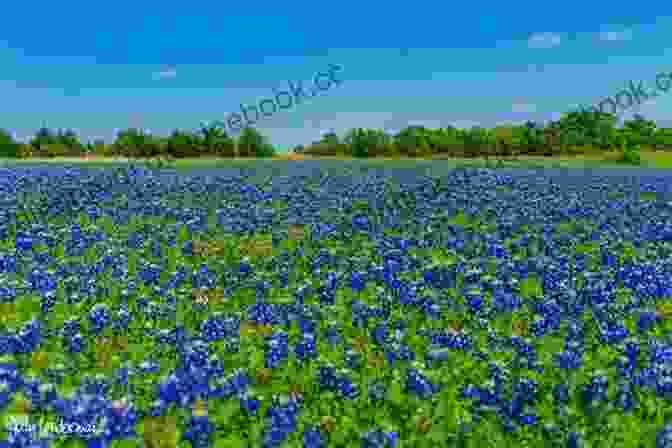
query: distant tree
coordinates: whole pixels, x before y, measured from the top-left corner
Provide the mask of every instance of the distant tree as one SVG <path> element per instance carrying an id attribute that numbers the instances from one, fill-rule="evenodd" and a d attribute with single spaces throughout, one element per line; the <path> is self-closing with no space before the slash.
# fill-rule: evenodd
<path id="1" fill-rule="evenodd" d="M 434 130 L 429 130 L 428 137 L 428 143 L 430 147 L 430 152 L 433 154 L 442 154 L 449 155 L 456 154 L 458 150 L 458 147 L 461 147 L 462 143 L 460 136 L 459 130 L 451 126 Z"/>
<path id="2" fill-rule="evenodd" d="M 370 157 L 378 157 L 385 156 L 389 149 L 393 141 L 392 136 L 388 134 L 384 131 L 379 129 L 375 129 L 370 132 L 369 137 L 371 146 L 370 153 Z"/>
<path id="3" fill-rule="evenodd" d="M 545 135 L 544 127 L 539 123 L 532 121 L 528 121 L 520 128 L 522 135 L 522 154 L 542 154 L 544 150 L 543 148 L 545 145 L 550 143 L 547 139 L 547 134 Z"/>
<path id="4" fill-rule="evenodd" d="M 264 152 L 266 150 L 262 147 L 267 144 L 266 140 L 255 128 L 247 127 L 243 128 L 238 138 L 237 147 L 237 152 L 239 157 L 257 157 L 257 155 Z"/>
<path id="5" fill-rule="evenodd" d="M 525 132 L 523 127 L 519 126 L 498 126 L 492 129 L 492 133 L 494 141 L 494 147 L 493 152 L 496 157 L 507 157 L 512 156 L 521 152 L 526 144 Z"/>
<path id="6" fill-rule="evenodd" d="M 635 114 L 632 120 L 626 120 L 623 124 L 623 128 L 626 133 L 626 139 L 636 144 L 647 145 L 654 145 L 656 132 L 656 123 L 651 120 L 646 120 L 641 114 Z"/>
<path id="7" fill-rule="evenodd" d="M 479 126 L 475 126 L 464 133 L 464 156 L 469 158 L 482 156 L 481 155 L 489 141 L 489 136 L 487 130 Z"/>
<path id="8" fill-rule="evenodd" d="M 601 149 L 607 149 L 614 146 L 617 142 L 616 125 L 618 118 L 615 114 L 590 110 L 581 110 L 579 111 L 573 111 L 563 115 L 559 121 L 558 126 L 562 134 L 566 134 L 571 132 L 579 136 L 578 140 L 582 142 L 585 146 L 596 146 Z"/>
<path id="9" fill-rule="evenodd" d="M 113 144 L 115 154 L 130 158 L 142 158 L 155 157 L 161 153 L 161 140 L 152 136 L 150 133 L 134 128 L 119 131 Z"/>
<path id="10" fill-rule="evenodd" d="M 222 157 L 231 158 L 235 156 L 235 140 L 227 134 L 224 128 L 214 125 L 210 125 L 206 126 L 202 126 L 200 130 L 203 138 L 203 143 L 205 147 L 205 153 Z"/>
<path id="11" fill-rule="evenodd" d="M 29 143 L 31 146 L 33 155 L 37 157 L 48 157 L 47 146 L 53 144 L 58 143 L 57 136 L 55 133 L 48 128 L 42 126 L 31 139 Z"/>
<path id="12" fill-rule="evenodd" d="M 16 142 L 11 134 L 7 131 L 3 129 L 0 129 L 0 158 L 17 158 L 19 151 L 19 143 Z"/>
<path id="13" fill-rule="evenodd" d="M 79 138 L 75 132 L 70 129 L 65 130 L 59 130 L 55 138 L 56 143 L 63 145 L 66 149 L 66 155 L 74 157 L 80 156 L 84 151 L 84 145 L 80 142 Z"/>
<path id="14" fill-rule="evenodd" d="M 330 145 L 337 145 L 340 143 L 338 135 L 335 132 L 331 131 L 322 135 L 320 142 L 323 143 Z"/>
<path id="15" fill-rule="evenodd" d="M 358 158 L 365 158 L 369 156 L 369 149 L 370 142 L 367 134 L 365 130 L 361 128 L 355 128 L 350 131 L 346 136 L 344 140 L 349 147 L 351 152 L 351 156 Z"/>
<path id="16" fill-rule="evenodd" d="M 269 142 L 265 142 L 258 146 L 257 149 L 256 158 L 270 158 L 275 156 L 276 155 L 276 151 L 272 144 L 268 143 Z"/>
<path id="17" fill-rule="evenodd" d="M 171 134 L 165 141 L 167 154 L 175 158 L 191 158 L 201 156 L 205 147 L 203 140 L 200 135 L 188 131 L 174 130 Z"/>
<path id="18" fill-rule="evenodd" d="M 672 128 L 657 128 L 654 136 L 654 140 L 656 149 L 672 150 Z"/>
<path id="19" fill-rule="evenodd" d="M 423 126 L 409 126 L 399 131 L 394 137 L 394 141 L 397 145 L 401 154 L 410 157 L 423 157 L 431 154 L 431 150 L 429 142 L 429 134 Z"/>

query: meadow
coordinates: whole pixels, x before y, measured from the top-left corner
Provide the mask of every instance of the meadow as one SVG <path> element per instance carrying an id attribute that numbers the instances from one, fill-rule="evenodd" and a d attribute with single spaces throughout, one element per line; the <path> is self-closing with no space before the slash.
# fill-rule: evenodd
<path id="1" fill-rule="evenodd" d="M 446 161 L 268 160 L 179 160 L 173 168 L 156 169 L 129 161 L 11 161 L 0 170 L 0 447 L 233 447 L 457 447 L 672 448 L 672 171 L 657 163 L 635 168 L 529 160 L 494 169 Z"/>
<path id="2" fill-rule="evenodd" d="M 462 167 L 496 167 L 498 163 L 505 167 L 518 168 L 522 167 L 557 168 L 619 168 L 625 166 L 618 162 L 619 151 L 567 156 L 557 155 L 550 157 L 521 155 L 516 157 L 492 158 L 462 158 L 438 154 L 428 157 L 379 157 L 360 159 L 351 157 L 323 156 L 315 156 L 290 152 L 280 152 L 271 158 L 261 158 L 247 157 L 243 158 L 199 157 L 173 159 L 170 163 L 171 168 L 181 169 L 222 168 L 265 165 L 272 164 L 276 166 L 289 162 L 308 161 L 338 161 L 345 165 L 369 164 L 389 166 L 403 166 L 433 165 L 435 161 L 440 160 L 439 170 Z M 36 157 L 21 159 L 0 157 L 0 164 L 7 166 L 55 165 L 70 165 L 90 167 L 106 167 L 112 165 L 126 166 L 132 164 L 147 166 L 154 159 L 98 156 L 94 158 L 72 157 L 40 158 Z M 637 168 L 672 169 L 672 152 L 668 151 L 642 150 L 641 154 L 641 163 Z"/>

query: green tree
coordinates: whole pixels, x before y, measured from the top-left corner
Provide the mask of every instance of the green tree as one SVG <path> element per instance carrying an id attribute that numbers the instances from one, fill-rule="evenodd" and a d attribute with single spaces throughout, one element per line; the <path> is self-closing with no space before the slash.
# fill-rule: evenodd
<path id="1" fill-rule="evenodd" d="M 582 136 L 582 142 L 587 145 L 599 147 L 601 149 L 607 149 L 617 144 L 618 140 L 616 130 L 616 124 L 619 118 L 614 114 L 604 112 L 580 110 L 582 111 L 573 111 L 566 114 L 559 120 L 559 128 L 563 134 L 572 129 Z"/>
<path id="2" fill-rule="evenodd" d="M 545 131 L 544 127 L 540 124 L 532 121 L 527 121 L 524 125 L 520 127 L 520 132 L 522 135 L 522 152 L 525 154 L 543 154 L 545 146 L 551 143 L 548 140 L 548 135 Z"/>
<path id="3" fill-rule="evenodd" d="M 654 136 L 654 140 L 656 149 L 672 150 L 672 128 L 657 128 Z"/>
<path id="4" fill-rule="evenodd" d="M 65 147 L 66 151 L 66 155 L 70 156 L 75 157 L 81 156 L 84 151 L 84 145 L 80 141 L 78 136 L 71 128 L 66 130 L 59 130 L 55 137 L 55 141 Z"/>
<path id="5" fill-rule="evenodd" d="M 161 154 L 161 139 L 154 137 L 150 133 L 134 128 L 119 131 L 113 144 L 115 154 L 130 158 L 150 158 Z"/>
<path id="6" fill-rule="evenodd" d="M 368 157 L 380 157 L 385 155 L 393 139 L 385 131 L 378 129 L 367 129 L 365 132 L 365 140 L 368 145 Z"/>
<path id="7" fill-rule="evenodd" d="M 238 157 L 255 157 L 264 151 L 263 146 L 267 144 L 266 140 L 255 128 L 249 127 L 245 127 L 241 132 L 238 138 L 237 147 Z"/>
<path id="8" fill-rule="evenodd" d="M 165 150 L 163 151 L 169 156 L 176 158 L 192 158 L 201 156 L 205 147 L 203 140 L 199 135 L 191 132 L 175 129 L 170 136 L 164 139 Z"/>
<path id="9" fill-rule="evenodd" d="M 494 142 L 494 155 L 498 157 L 508 157 L 520 153 L 526 143 L 523 126 L 505 126 L 497 126 L 492 130 Z"/>
<path id="10" fill-rule="evenodd" d="M 224 128 L 216 125 L 201 126 L 201 135 L 202 135 L 206 153 L 220 157 L 232 158 L 235 157 L 235 140 L 227 134 Z"/>
<path id="11" fill-rule="evenodd" d="M 391 143 L 391 138 L 383 130 L 356 128 L 348 132 L 344 139 L 344 144 L 349 147 L 350 153 L 353 157 L 364 158 L 380 156 L 385 155 L 386 150 Z"/>
<path id="12" fill-rule="evenodd" d="M 487 130 L 478 126 L 474 126 L 465 132 L 463 137 L 464 147 L 464 156 L 470 158 L 481 156 L 486 146 L 489 142 L 489 136 Z"/>
<path id="13" fill-rule="evenodd" d="M 340 143 L 338 135 L 335 132 L 331 131 L 330 132 L 324 133 L 321 138 L 319 142 L 335 146 L 339 144 Z"/>
<path id="14" fill-rule="evenodd" d="M 623 127 L 626 131 L 627 137 L 635 144 L 652 146 L 655 144 L 656 124 L 653 120 L 646 120 L 641 114 L 635 114 L 633 119 L 624 121 Z"/>
<path id="15" fill-rule="evenodd" d="M 265 141 L 262 145 L 258 146 L 256 156 L 258 158 L 271 158 L 275 156 L 276 155 L 276 151 L 273 145 Z"/>
<path id="16" fill-rule="evenodd" d="M 19 152 L 19 143 L 15 141 L 12 135 L 7 131 L 3 129 L 0 129 L 0 158 L 17 158 Z"/>
<path id="17" fill-rule="evenodd" d="M 53 144 L 58 143 L 57 136 L 53 131 L 45 127 L 41 127 L 31 139 L 29 143 L 32 147 L 32 152 L 34 156 L 38 157 L 48 157 L 47 146 Z"/>
<path id="18" fill-rule="evenodd" d="M 409 126 L 399 131 L 394 137 L 394 141 L 397 145 L 401 154 L 410 157 L 424 157 L 431 154 L 431 148 L 429 142 L 429 134 L 423 126 Z"/>
<path id="19" fill-rule="evenodd" d="M 429 131 L 427 135 L 431 154 L 443 154 L 455 157 L 461 154 L 463 142 L 459 130 L 451 126 Z"/>

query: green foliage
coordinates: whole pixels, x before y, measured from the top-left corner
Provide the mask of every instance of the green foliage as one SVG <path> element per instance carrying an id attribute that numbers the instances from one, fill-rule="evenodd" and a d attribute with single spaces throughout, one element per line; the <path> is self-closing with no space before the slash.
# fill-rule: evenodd
<path id="1" fill-rule="evenodd" d="M 200 130 L 205 148 L 204 152 L 222 157 L 235 157 L 235 142 L 233 138 L 229 137 L 223 128 L 215 125 L 209 125 L 207 126 L 202 126 Z"/>
<path id="2" fill-rule="evenodd" d="M 55 132 L 48 128 L 40 128 L 30 141 L 31 152 L 33 156 L 50 158 L 70 156 L 73 157 L 84 155 L 86 149 L 85 145 L 80 142 L 76 133 L 72 130 L 59 130 Z M 23 152 L 24 156 L 28 151 Z"/>
<path id="3" fill-rule="evenodd" d="M 641 165 L 640 145 L 635 142 L 639 139 L 631 139 L 623 138 L 621 144 L 621 153 L 616 162 L 631 165 Z"/>
<path id="4" fill-rule="evenodd" d="M 18 154 L 20 145 L 16 142 L 11 134 L 4 129 L 0 129 L 0 158 L 16 158 Z"/>
<path id="5" fill-rule="evenodd" d="M 546 123 L 527 122 L 521 125 L 497 126 L 493 128 L 473 127 L 469 129 L 450 127 L 432 129 L 421 126 L 407 126 L 394 135 L 382 130 L 358 128 L 351 129 L 342 140 L 334 131 L 325 133 L 319 141 L 295 147 L 293 151 L 296 155 L 366 158 L 382 157 L 393 158 L 401 157 L 420 158 L 430 157 L 471 158 L 484 158 L 488 167 L 494 157 L 502 167 L 505 159 L 521 156 L 573 156 L 583 154 L 601 154 L 616 150 L 620 153 L 619 163 L 640 164 L 639 148 L 670 149 L 672 145 L 672 128 L 657 128 L 655 122 L 637 115 L 617 129 L 615 114 L 581 110 L 566 113 L 560 119 Z M 152 159 L 152 164 L 162 168 L 171 159 L 207 157 L 239 158 L 268 158 L 277 156 L 274 146 L 255 128 L 244 128 L 237 139 L 227 134 L 224 128 L 215 124 L 205 124 L 195 131 L 174 130 L 169 136 L 159 137 L 138 129 L 128 129 L 120 131 L 111 145 L 99 140 L 82 144 L 73 130 L 39 129 L 27 145 L 15 142 L 10 133 L 0 130 L 0 158 L 59 157 L 76 157 L 88 155 Z"/>
<path id="6" fill-rule="evenodd" d="M 273 147 L 267 142 L 265 137 L 260 134 L 255 128 L 247 127 L 242 130 L 237 143 L 238 157 L 257 157 L 255 158 L 272 157 L 275 153 Z"/>

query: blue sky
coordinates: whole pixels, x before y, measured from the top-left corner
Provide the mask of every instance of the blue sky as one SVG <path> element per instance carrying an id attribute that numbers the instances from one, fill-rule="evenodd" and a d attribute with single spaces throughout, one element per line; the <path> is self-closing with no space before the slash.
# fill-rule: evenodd
<path id="1" fill-rule="evenodd" d="M 415 4 L 372 1 L 308 2 L 169 2 L 120 0 L 101 4 L 73 0 L 42 4 L 12 2 L 3 8 L 6 19 L 0 29 L 0 125 L 21 140 L 25 140 L 41 126 L 74 129 L 85 139 L 101 138 L 111 142 L 118 129 L 136 127 L 167 135 L 173 128 L 194 129 L 203 121 L 224 120 L 243 103 L 251 105 L 273 94 L 273 89 L 286 88 L 289 80 L 310 83 L 313 75 L 333 64 L 343 67 L 337 77 L 344 82 L 287 111 L 279 111 L 255 126 L 281 149 L 319 139 L 322 133 L 333 130 L 340 134 L 353 127 L 370 127 L 394 131 L 409 125 L 470 127 L 553 119 L 580 104 L 589 105 L 620 92 L 631 79 L 652 87 L 659 72 L 672 73 L 672 17 L 659 1 L 655 8 L 601 1 L 567 1 L 551 3 L 520 1 L 515 3 L 427 2 Z M 672 89 L 667 93 L 623 114 L 627 118 L 637 111 L 665 126 L 672 126 Z"/>

